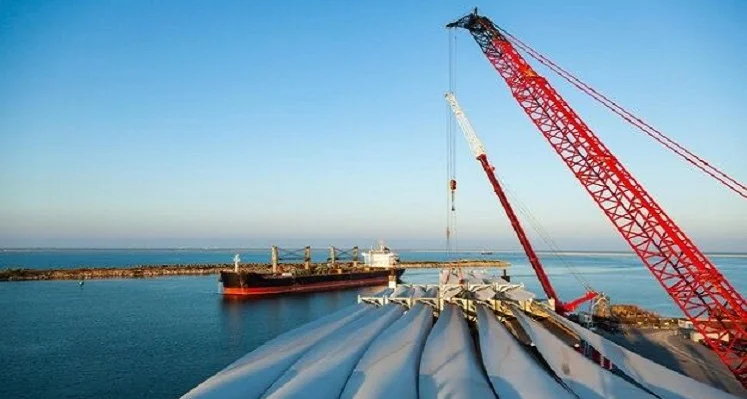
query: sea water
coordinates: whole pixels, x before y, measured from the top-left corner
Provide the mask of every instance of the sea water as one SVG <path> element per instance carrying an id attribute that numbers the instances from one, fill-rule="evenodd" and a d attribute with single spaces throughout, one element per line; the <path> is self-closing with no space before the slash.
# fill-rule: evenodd
<path id="1" fill-rule="evenodd" d="M 372 288 L 243 301 L 227 301 L 222 298 L 216 276 L 184 276 L 146 279 L 87 280 L 82 286 L 76 281 L 40 281 L 0 283 L 0 398 L 173 398 L 179 396 L 241 356 L 274 336 L 355 302 L 358 294 L 372 294 L 381 288 Z M 574 253 L 560 256 L 540 255 L 560 297 L 570 299 L 585 292 L 581 280 L 610 296 L 613 302 L 638 304 L 666 315 L 679 315 L 679 311 L 649 272 L 634 255 L 619 253 Z M 130 266 L 142 264 L 231 263 L 235 250 L 17 250 L 0 252 L 0 267 L 67 268 L 86 266 Z M 522 253 L 501 253 L 485 256 L 475 253 L 446 254 L 437 252 L 400 252 L 402 260 L 440 260 L 465 258 L 502 259 L 512 264 L 509 270 L 513 282 L 520 283 L 541 296 L 543 292 Z M 709 255 L 719 269 L 741 293 L 747 290 L 747 255 Z M 438 270 L 434 269 L 411 269 L 402 278 L 409 283 L 436 283 Z M 268 262 L 268 251 L 238 251 L 245 262 Z M 324 252 L 315 252 L 315 259 L 326 259 Z"/>

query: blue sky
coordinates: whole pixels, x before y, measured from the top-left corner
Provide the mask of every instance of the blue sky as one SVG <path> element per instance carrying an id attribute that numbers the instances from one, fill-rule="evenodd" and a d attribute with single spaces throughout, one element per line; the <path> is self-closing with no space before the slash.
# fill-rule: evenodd
<path id="1" fill-rule="evenodd" d="M 25 0 L 0 2 L 0 246 L 231 246 L 363 244 L 381 237 L 400 247 L 443 248 L 446 207 L 445 138 L 447 109 L 442 96 L 448 85 L 448 35 L 444 25 L 471 10 L 473 2 L 223 1 L 78 1 L 74 2 Z M 747 52 L 747 2 L 668 1 L 586 2 L 523 1 L 481 4 L 482 13 L 741 181 L 747 181 Z M 457 35 L 457 94 L 502 177 L 563 249 L 624 249 L 621 239 L 512 99 L 506 87 L 465 31 Z M 747 202 L 696 171 L 549 74 L 551 82 L 676 221 L 706 251 L 747 251 Z M 480 169 L 459 136 L 457 155 L 459 246 L 515 249 L 519 247 Z"/>

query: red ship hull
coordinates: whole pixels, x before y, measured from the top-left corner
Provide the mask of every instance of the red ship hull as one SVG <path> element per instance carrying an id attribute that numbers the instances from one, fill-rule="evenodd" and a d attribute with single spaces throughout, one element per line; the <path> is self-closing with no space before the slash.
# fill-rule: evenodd
<path id="1" fill-rule="evenodd" d="M 221 280 L 223 284 L 223 296 L 266 296 L 339 290 L 360 287 L 387 285 L 390 277 L 390 271 L 371 271 L 373 272 L 320 275 L 289 278 L 268 277 L 252 273 L 221 272 Z M 391 272 L 398 282 L 404 270 L 400 269 Z"/>
<path id="2" fill-rule="evenodd" d="M 312 284 L 300 286 L 278 287 L 224 288 L 222 293 L 225 295 L 259 296 L 285 294 L 290 293 L 302 293 L 328 291 L 357 287 L 384 285 L 388 284 L 388 276 L 383 278 L 371 279 L 356 281 L 349 281 L 325 283 Z"/>

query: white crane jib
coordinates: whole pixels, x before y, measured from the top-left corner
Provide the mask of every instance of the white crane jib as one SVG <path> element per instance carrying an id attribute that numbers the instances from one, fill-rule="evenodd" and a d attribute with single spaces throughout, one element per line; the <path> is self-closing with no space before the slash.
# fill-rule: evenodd
<path id="1" fill-rule="evenodd" d="M 473 154 L 481 165 L 510 222 L 515 233 L 532 267 L 549 299 L 554 302 L 556 308 L 561 314 L 571 311 L 578 305 L 599 295 L 591 289 L 587 287 L 587 293 L 579 299 L 566 303 L 560 301 L 545 271 L 514 210 L 498 178 L 495 173 L 495 169 L 490 163 L 484 148 L 466 116 L 459 105 L 453 93 L 447 92 L 445 96 L 461 128 Z"/>
<path id="2" fill-rule="evenodd" d="M 476 158 L 486 153 L 482 143 L 477 136 L 469 121 L 463 111 L 452 92 L 447 92 L 445 95 L 446 100 L 449 104 L 464 135 L 469 145 L 471 151 Z"/>

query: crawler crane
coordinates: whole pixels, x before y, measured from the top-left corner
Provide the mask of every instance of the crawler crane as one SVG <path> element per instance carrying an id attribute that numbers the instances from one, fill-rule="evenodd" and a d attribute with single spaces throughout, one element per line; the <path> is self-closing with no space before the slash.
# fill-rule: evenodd
<path id="1" fill-rule="evenodd" d="M 517 47 L 537 60 L 678 155 L 741 196 L 747 198 L 747 187 L 681 146 L 552 62 L 475 11 L 446 26 L 450 28 L 462 28 L 468 30 L 489 61 L 506 83 L 517 102 L 595 202 L 677 305 L 703 336 L 705 341 L 733 373 L 743 386 L 747 387 L 747 304 L 740 294 L 609 150 L 549 83 L 532 68 L 518 51 Z M 490 169 L 485 157 L 481 162 L 486 170 Z"/>

